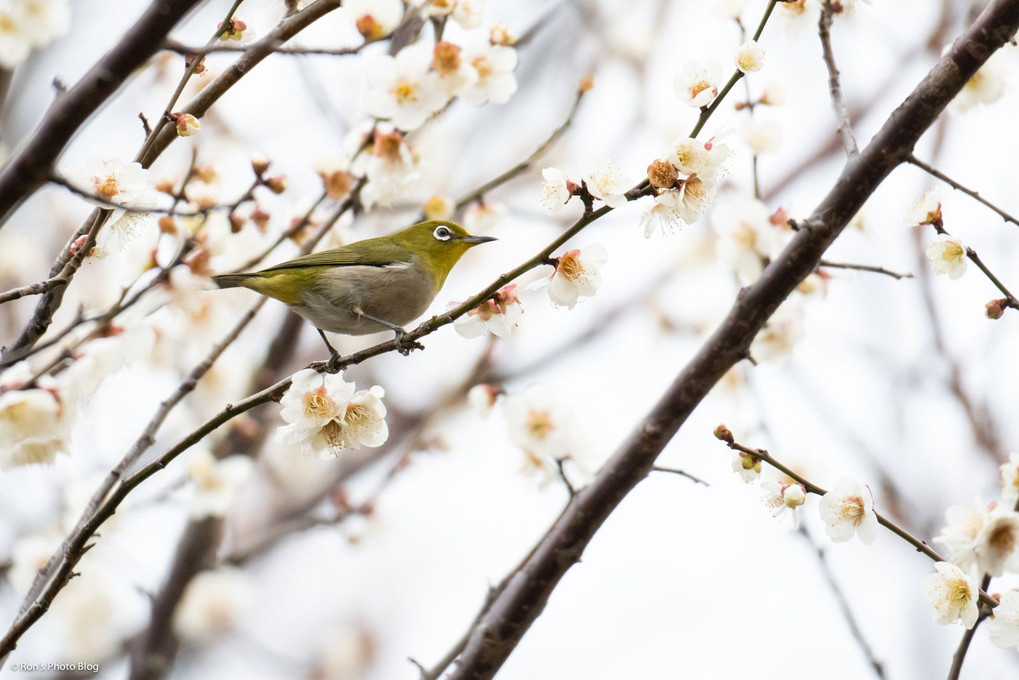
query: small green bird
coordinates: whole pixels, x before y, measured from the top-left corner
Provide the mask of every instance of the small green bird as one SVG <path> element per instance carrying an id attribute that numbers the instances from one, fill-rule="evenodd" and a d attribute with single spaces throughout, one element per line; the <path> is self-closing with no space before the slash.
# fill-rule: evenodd
<path id="1" fill-rule="evenodd" d="M 469 248 L 496 239 L 485 236 L 472 236 L 458 224 L 447 221 L 430 220 L 406 228 L 391 235 L 359 241 L 339 248 L 306 255 L 257 272 L 219 275 L 212 278 L 220 288 L 244 287 L 281 301 L 316 327 L 335 359 L 338 355 L 322 331 L 352 335 L 360 335 L 393 330 L 399 345 L 405 332 L 403 326 L 420 317 L 438 294 L 450 271 Z"/>

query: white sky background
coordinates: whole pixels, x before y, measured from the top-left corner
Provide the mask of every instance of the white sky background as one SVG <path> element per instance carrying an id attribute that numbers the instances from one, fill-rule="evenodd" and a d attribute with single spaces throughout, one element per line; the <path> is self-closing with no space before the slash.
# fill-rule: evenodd
<path id="1" fill-rule="evenodd" d="M 808 301 L 805 336 L 788 361 L 741 367 L 738 389 L 717 388 L 683 427 L 659 460 L 709 480 L 709 489 L 671 475 L 655 475 L 639 485 L 605 524 L 500 673 L 499 678 L 777 678 L 816 671 L 831 679 L 872 677 L 810 546 L 730 472 L 730 454 L 711 434 L 724 421 L 744 444 L 764 447 L 824 487 L 846 474 L 871 484 L 879 512 L 896 492 L 900 522 L 928 540 L 939 531 L 945 508 L 997 497 L 997 468 L 974 442 L 965 415 L 946 387 L 949 367 L 934 347 L 919 281 L 833 270 L 826 297 Z M 446 446 L 418 453 L 381 495 L 374 516 L 301 533 L 245 567 L 255 590 L 241 629 L 201 647 L 186 645 L 170 678 L 292 678 L 304 671 L 324 630 L 336 626 L 364 630 L 375 644 L 365 680 L 416 679 L 409 655 L 430 666 L 456 642 L 480 607 L 488 584 L 498 582 L 539 539 L 567 499 L 565 489 L 519 473 L 524 457 L 508 440 L 499 407 L 486 419 L 458 406 L 431 420 L 423 438 Z M 595 83 L 570 131 L 542 161 L 578 178 L 594 158 L 609 157 L 635 180 L 697 117 L 676 101 L 671 75 L 689 60 L 718 60 L 728 74 L 740 36 L 704 2 L 605 2 L 566 3 L 520 52 L 519 91 L 509 104 L 478 109 L 460 103 L 416 138 L 433 171 L 407 212 L 380 212 L 358 220 L 344 233 L 357 239 L 406 225 L 430 192 L 461 195 L 528 155 L 566 116 L 578 78 L 593 72 Z M 592 459 L 603 461 L 691 357 L 730 305 L 739 286 L 731 272 L 713 260 L 709 220 L 646 241 L 638 224 L 646 200 L 615 211 L 583 232 L 570 247 L 599 242 L 610 251 L 600 292 L 571 311 L 551 309 L 543 292 L 526 293 L 519 334 L 496 345 L 493 357 L 510 393 L 543 382 L 578 413 Z M 204 162 L 221 168 L 223 197 L 237 196 L 250 182 L 247 157 L 263 152 L 290 181 L 288 192 L 266 200 L 277 234 L 317 196 L 316 160 L 339 151 L 345 132 L 365 119 L 360 59 L 276 57 L 259 66 L 213 108 L 194 141 Z M 802 513 L 867 637 L 893 680 L 944 677 L 963 628 L 936 626 L 919 586 L 931 563 L 884 530 L 873 546 L 829 543 L 811 497 Z M 18 537 L 57 526 L 63 487 L 114 465 L 179 377 L 141 359 L 108 378 L 73 430 L 70 452 L 54 465 L 0 473 L 0 563 Z M 834 46 L 849 107 L 876 102 L 855 131 L 862 147 L 938 57 L 921 47 L 938 18 L 940 2 L 875 0 L 834 23 Z M 949 352 L 960 364 L 965 387 L 990 408 L 1006 451 L 1017 449 L 1016 312 L 993 323 L 984 317 L 984 303 L 999 295 L 974 267 L 958 282 L 935 276 L 932 285 Z M 783 128 L 781 149 L 759 159 L 764 193 L 835 133 L 815 24 L 797 29 L 777 16 L 763 34 L 766 68 L 748 79 L 753 92 L 776 81 L 787 95 L 783 106 L 758 110 Z M 1007 92 L 997 103 L 944 119 L 944 145 L 934 159 L 932 131 L 918 145 L 916 154 L 1016 214 L 1016 52 L 1009 51 Z M 72 84 L 129 24 L 145 2 L 76 1 L 72 33 L 22 67 L 2 130 L 7 140 L 23 139 L 49 103 L 53 76 Z M 96 554 L 113 577 L 147 591 L 157 588 L 187 513 L 188 490 L 174 487 L 184 468 L 179 461 L 136 492 L 146 503 L 122 512 L 115 533 L 100 539 Z M 467 255 L 436 300 L 433 311 L 467 297 L 550 241 L 581 213 L 575 202 L 551 219 L 538 204 L 538 170 L 492 193 L 509 211 L 490 233 L 501 240 Z M 428 351 L 379 357 L 346 373 L 362 387 L 381 384 L 391 410 L 414 414 L 460 381 L 486 345 L 445 328 L 424 340 Z M 865 231 L 849 229 L 829 252 L 830 259 L 917 273 L 920 264 L 902 214 L 931 182 L 916 168 L 901 167 L 885 182 L 864 211 Z M 130 158 L 143 139 L 137 113 L 158 116 L 179 73 L 180 58 L 172 58 L 162 80 L 143 70 L 75 139 L 58 164 L 65 171 L 95 152 Z M 0 273 L 4 289 L 41 279 L 66 235 L 90 209 L 84 202 L 54 188 L 35 195 L 0 233 L 0 249 L 18 247 L 22 271 Z M 162 429 L 152 452 L 162 451 L 240 392 L 285 312 L 273 301 L 222 360 L 224 388 L 188 402 Z M 1018 287 L 1016 229 L 967 197 L 942 187 L 946 229 L 974 248 L 1013 291 Z M 719 135 L 736 150 L 720 202 L 751 191 L 750 156 L 735 134 L 747 115 L 731 106 L 745 97 L 740 83 L 701 136 Z M 803 218 L 827 192 L 842 166 L 841 152 L 797 177 L 767 204 Z M 125 253 L 86 267 L 71 288 L 64 321 L 79 303 L 108 302 L 137 254 Z M 55 610 L 25 636 L 13 662 L 61 659 L 73 645 Z M 965 677 L 1012 677 L 1019 669 L 1015 650 L 997 650 L 979 630 L 966 662 Z M 547 3 L 488 0 L 484 26 L 499 20 L 522 33 L 547 9 Z M 356 44 L 350 22 L 337 12 L 297 38 L 300 45 Z M 254 482 L 231 513 L 233 530 L 242 531 L 269 504 L 264 483 Z M 228 4 L 216 0 L 173 34 L 188 43 L 203 41 Z M 180 139 L 154 166 L 155 177 L 182 175 L 191 149 Z M 268 1 L 248 0 L 239 13 L 262 36 L 269 30 Z M 391 456 L 350 485 L 352 498 L 365 498 L 395 459 Z M 309 481 L 336 463 L 283 458 L 287 469 Z M 325 353 L 309 326 L 294 370 Z M 19 599 L 0 586 L 0 620 L 11 616 Z M 199 359 L 210 345 L 200 339 L 171 351 Z M 20 325 L 0 312 L 0 341 L 9 342 Z M 126 678 L 126 666 L 104 660 L 100 678 Z M 241 314 L 255 296 L 243 290 L 225 295 Z M 755 27 L 765 3 L 752 1 L 744 19 Z M 337 338 L 343 351 L 366 346 L 373 339 Z M 566 348 L 533 371 L 520 372 L 555 347 Z M 32 302 L 7 305 L 27 319 Z M 229 303 L 215 326 L 232 325 Z M 569 345 L 598 324 L 592 339 Z"/>

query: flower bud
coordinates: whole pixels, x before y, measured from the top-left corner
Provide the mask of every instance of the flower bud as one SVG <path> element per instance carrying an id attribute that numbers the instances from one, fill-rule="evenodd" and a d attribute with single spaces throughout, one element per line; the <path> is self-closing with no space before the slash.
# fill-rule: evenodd
<path id="1" fill-rule="evenodd" d="M 1004 298 L 996 299 L 991 301 L 986 304 L 986 314 L 987 318 L 994 320 L 1000 319 L 1002 317 L 1007 306 L 1008 300 Z"/>
<path id="2" fill-rule="evenodd" d="M 269 178 L 264 181 L 264 185 L 274 194 L 282 194 L 287 188 L 287 181 L 285 176 L 281 175 L 277 175 Z"/>
<path id="3" fill-rule="evenodd" d="M 168 215 L 166 215 L 159 218 L 157 224 L 160 232 L 169 235 L 175 235 L 179 233 L 179 229 L 174 218 Z"/>
<path id="4" fill-rule="evenodd" d="M 221 29 L 219 37 L 222 40 L 241 40 L 243 37 L 243 33 L 247 28 L 246 23 L 238 18 L 232 18 L 225 23 L 221 22 L 217 25 Z"/>
<path id="5" fill-rule="evenodd" d="M 718 439 L 725 442 L 731 446 L 735 443 L 734 437 L 731 431 L 723 424 L 719 424 L 715 429 L 713 434 Z"/>
<path id="6" fill-rule="evenodd" d="M 578 84 L 578 93 L 582 94 L 587 92 L 594 88 L 594 80 L 592 76 L 586 76 L 581 78 Z"/>
<path id="7" fill-rule="evenodd" d="M 256 176 L 261 177 L 268 169 L 271 163 L 269 159 L 261 155 L 257 155 L 252 157 L 250 161 L 252 169 Z"/>
<path id="8" fill-rule="evenodd" d="M 517 43 L 519 36 L 509 30 L 504 24 L 496 23 L 490 28 L 490 41 L 492 45 L 512 46 Z"/>
<path id="9" fill-rule="evenodd" d="M 171 113 L 170 117 L 174 124 L 176 129 L 177 135 L 183 137 L 188 137 L 197 134 L 201 127 L 197 118 L 189 113 Z"/>
<path id="10" fill-rule="evenodd" d="M 270 214 L 264 211 L 260 208 L 256 208 L 251 214 L 250 219 L 261 232 L 265 232 L 271 217 Z"/>

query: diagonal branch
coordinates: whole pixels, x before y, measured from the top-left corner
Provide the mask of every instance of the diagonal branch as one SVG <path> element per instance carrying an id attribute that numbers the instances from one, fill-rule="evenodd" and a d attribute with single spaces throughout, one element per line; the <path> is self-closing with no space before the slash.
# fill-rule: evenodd
<path id="1" fill-rule="evenodd" d="M 451 680 L 487 680 L 497 672 L 546 605 L 551 594 L 568 569 L 579 560 L 589 540 L 630 490 L 646 477 L 660 452 L 712 387 L 735 364 L 745 357 L 751 341 L 773 312 L 818 263 L 822 255 L 880 183 L 906 158 L 919 138 L 987 58 L 1019 30 L 1019 0 L 1000 0 L 993 2 L 890 117 L 865 150 L 850 159 L 836 183 L 780 256 L 774 260 L 755 284 L 744 290 L 723 322 L 586 489 L 580 490 L 521 567 L 508 577 L 508 584 L 470 632 L 468 644 L 447 677 Z"/>
<path id="2" fill-rule="evenodd" d="M 818 29 L 823 55 L 823 59 L 829 75 L 829 87 L 832 106 L 838 125 L 838 132 L 847 157 L 851 157 L 859 153 L 859 149 L 852 131 L 849 112 L 842 89 L 839 71 L 836 64 L 831 42 L 831 27 L 835 10 L 831 0 L 824 0 L 820 16 Z"/>
<path id="3" fill-rule="evenodd" d="M 130 77 L 132 73 L 158 51 L 163 40 L 176 23 L 201 0 L 155 0 L 115 47 L 108 53 L 71 89 L 59 95 L 32 137 L 0 172 L 0 227 L 13 210 L 25 199 L 48 180 L 55 162 L 79 127 Z"/>

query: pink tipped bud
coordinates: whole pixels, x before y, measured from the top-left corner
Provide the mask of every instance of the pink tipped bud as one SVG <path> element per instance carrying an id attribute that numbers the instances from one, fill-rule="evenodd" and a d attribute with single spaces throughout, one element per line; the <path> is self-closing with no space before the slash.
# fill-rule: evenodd
<path id="1" fill-rule="evenodd" d="M 987 318 L 994 320 L 1000 319 L 1003 315 L 1005 310 L 1008 305 L 1008 300 L 1004 298 L 992 300 L 986 304 L 986 314 Z"/>
<path id="2" fill-rule="evenodd" d="M 723 424 L 719 424 L 715 429 L 713 434 L 718 439 L 725 442 L 731 446 L 736 442 L 731 431 Z"/>
<path id="3" fill-rule="evenodd" d="M 274 194 L 282 194 L 287 188 L 287 181 L 285 176 L 281 175 L 277 175 L 269 178 L 264 181 L 264 185 Z"/>
<path id="4" fill-rule="evenodd" d="M 201 127 L 197 118 L 189 113 L 172 113 L 170 116 L 176 128 L 177 135 L 183 137 L 188 137 L 197 134 Z"/>

